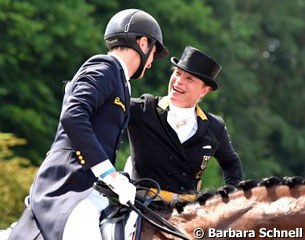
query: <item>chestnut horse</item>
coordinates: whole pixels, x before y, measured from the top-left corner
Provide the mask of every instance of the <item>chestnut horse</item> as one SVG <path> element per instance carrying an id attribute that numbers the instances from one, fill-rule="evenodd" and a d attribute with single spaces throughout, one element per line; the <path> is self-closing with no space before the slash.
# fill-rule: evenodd
<path id="1" fill-rule="evenodd" d="M 230 188 L 222 188 L 212 194 L 209 192 L 202 194 L 196 202 L 184 204 L 179 204 L 167 218 L 169 222 L 186 235 L 190 239 L 305 239 L 305 182 L 303 178 L 299 177 L 286 177 L 282 179 L 271 177 L 263 180 L 259 182 L 251 180 L 241 182 L 238 186 L 239 189 L 234 191 Z M 142 229 L 141 239 L 145 240 L 156 239 L 180 239 L 166 233 L 156 230 L 144 223 Z"/>

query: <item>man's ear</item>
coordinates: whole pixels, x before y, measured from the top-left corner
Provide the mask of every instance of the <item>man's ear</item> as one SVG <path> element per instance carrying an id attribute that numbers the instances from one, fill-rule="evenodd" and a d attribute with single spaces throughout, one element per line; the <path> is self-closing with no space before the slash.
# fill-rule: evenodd
<path id="1" fill-rule="evenodd" d="M 148 38 L 144 36 L 142 38 L 141 36 L 138 40 L 137 38 L 137 41 L 141 49 L 145 54 L 147 53 L 149 49 L 148 48 Z"/>

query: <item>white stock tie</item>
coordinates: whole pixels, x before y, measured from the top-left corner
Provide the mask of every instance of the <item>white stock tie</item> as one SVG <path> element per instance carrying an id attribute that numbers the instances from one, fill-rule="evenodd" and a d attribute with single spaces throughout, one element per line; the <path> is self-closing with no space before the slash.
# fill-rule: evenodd
<path id="1" fill-rule="evenodd" d="M 180 141 L 182 143 L 184 142 L 194 135 L 197 130 L 198 127 L 197 122 L 197 117 L 195 111 L 195 106 L 191 108 L 180 108 L 170 104 L 170 109 L 167 116 L 167 120 L 169 124 L 177 134 Z"/>

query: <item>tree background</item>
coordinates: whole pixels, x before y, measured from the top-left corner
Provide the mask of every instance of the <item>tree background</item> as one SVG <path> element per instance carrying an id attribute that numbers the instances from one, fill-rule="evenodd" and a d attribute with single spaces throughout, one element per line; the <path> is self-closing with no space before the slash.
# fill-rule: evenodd
<path id="1" fill-rule="evenodd" d="M 301 0 L 288 1 L 280 0 L 227 1 L 223 0 L 169 0 L 165 1 L 121 0 L 64 0 L 50 1 L 30 0 L 24 1 L 0 0 L 0 161 L 1 165 L 0 190 L 0 228 L 5 227 L 20 216 L 23 208 L 23 198 L 27 194 L 37 167 L 40 165 L 53 140 L 57 125 L 63 94 L 63 82 L 72 78 L 81 64 L 92 55 L 106 52 L 103 41 L 103 32 L 110 17 L 120 10 L 127 8 L 138 8 L 148 12 L 156 18 L 162 27 L 165 42 L 172 56 L 180 57 L 185 45 L 191 45 L 204 51 L 224 66 L 219 76 L 220 89 L 207 96 L 200 104 L 206 110 L 222 116 L 225 120 L 234 146 L 238 152 L 243 163 L 246 178 L 258 178 L 270 176 L 305 175 L 305 165 L 303 157 L 305 153 L 305 114 L 303 110 L 305 100 L 304 81 L 305 74 L 304 59 L 305 22 L 303 17 L 305 10 L 305 2 Z M 160 95 L 166 95 L 171 66 L 169 58 L 165 61 L 158 61 L 153 64 L 153 69 L 148 71 L 144 79 L 132 81 L 132 96 L 136 97 L 145 92 Z M 223 183 L 216 160 L 212 159 L 203 177 L 205 187 L 217 187 Z M 121 169 L 129 152 L 127 137 L 118 156 L 118 168 Z"/>

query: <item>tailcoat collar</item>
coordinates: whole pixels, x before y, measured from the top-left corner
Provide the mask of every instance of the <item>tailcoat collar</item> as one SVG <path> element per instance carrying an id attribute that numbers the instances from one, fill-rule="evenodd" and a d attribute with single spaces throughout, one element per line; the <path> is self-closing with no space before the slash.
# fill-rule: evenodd
<path id="1" fill-rule="evenodd" d="M 158 105 L 161 109 L 166 110 L 169 106 L 169 97 L 167 96 L 163 97 L 162 97 L 159 102 Z M 196 112 L 197 116 L 201 118 L 201 120 L 207 120 L 207 116 L 206 115 L 203 111 L 199 106 L 197 103 L 196 108 Z"/>

